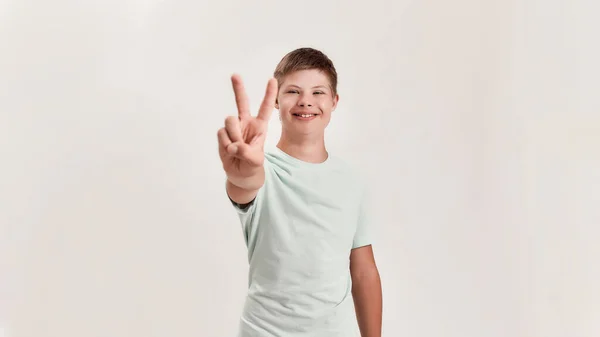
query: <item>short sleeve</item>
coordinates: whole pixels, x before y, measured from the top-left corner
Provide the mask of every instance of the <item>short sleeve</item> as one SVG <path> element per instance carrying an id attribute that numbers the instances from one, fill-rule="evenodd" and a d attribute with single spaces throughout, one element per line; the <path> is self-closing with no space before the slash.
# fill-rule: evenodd
<path id="1" fill-rule="evenodd" d="M 371 201 L 370 195 L 368 189 L 365 187 L 363 187 L 361 195 L 359 199 L 358 212 L 357 225 L 356 230 L 354 236 L 352 247 L 353 249 L 372 244 L 372 226 Z"/>
<path id="2" fill-rule="evenodd" d="M 268 171 L 266 171 L 265 182 L 258 192 L 255 198 L 251 202 L 247 204 L 241 205 L 233 201 L 229 195 L 227 195 L 230 202 L 237 214 L 240 222 L 246 244 L 248 244 L 254 228 L 254 232 L 257 223 L 260 216 L 260 210 L 262 206 L 265 195 L 265 189 L 267 184 L 268 176 Z"/>
<path id="3" fill-rule="evenodd" d="M 250 202 L 246 204 L 241 205 L 232 200 L 228 194 L 229 201 L 238 215 L 243 229 L 245 233 L 250 226 L 255 213 L 261 202 L 263 191 L 264 186 L 258 190 L 255 198 Z"/>

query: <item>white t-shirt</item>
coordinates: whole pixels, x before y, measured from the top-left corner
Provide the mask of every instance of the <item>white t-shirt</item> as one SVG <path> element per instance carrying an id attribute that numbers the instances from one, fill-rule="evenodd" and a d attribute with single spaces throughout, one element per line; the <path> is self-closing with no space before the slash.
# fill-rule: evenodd
<path id="1" fill-rule="evenodd" d="M 277 147 L 265 152 L 265 181 L 251 205 L 243 209 L 234 204 L 239 216 L 248 253 L 249 267 L 249 287 L 240 323 L 238 337 L 295 337 L 299 336 L 324 337 L 348 337 L 359 336 L 351 291 L 352 287 L 349 263 L 351 249 L 371 244 L 366 186 L 360 176 L 342 160 L 330 154 L 324 163 L 309 163 L 291 156 Z"/>

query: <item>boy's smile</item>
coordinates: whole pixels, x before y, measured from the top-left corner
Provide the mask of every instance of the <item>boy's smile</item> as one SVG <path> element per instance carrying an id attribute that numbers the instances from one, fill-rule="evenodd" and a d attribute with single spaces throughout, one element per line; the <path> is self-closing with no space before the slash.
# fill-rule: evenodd
<path id="1" fill-rule="evenodd" d="M 316 113 L 308 111 L 294 111 L 296 112 L 292 112 L 292 115 L 296 117 L 296 119 L 303 121 L 309 121 L 314 119 L 321 115 L 319 114 L 321 113 Z"/>

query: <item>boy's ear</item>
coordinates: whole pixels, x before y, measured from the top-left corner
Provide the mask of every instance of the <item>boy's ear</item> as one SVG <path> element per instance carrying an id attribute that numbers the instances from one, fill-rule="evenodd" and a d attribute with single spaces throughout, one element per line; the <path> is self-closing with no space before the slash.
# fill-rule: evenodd
<path id="1" fill-rule="evenodd" d="M 336 108 L 339 100 L 339 94 L 336 94 L 336 95 L 333 101 L 333 106 L 332 110 L 333 112 Z"/>

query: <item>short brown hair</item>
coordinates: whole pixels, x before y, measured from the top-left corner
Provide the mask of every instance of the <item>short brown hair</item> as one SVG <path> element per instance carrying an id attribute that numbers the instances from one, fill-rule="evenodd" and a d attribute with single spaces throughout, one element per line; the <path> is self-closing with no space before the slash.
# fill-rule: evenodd
<path id="1" fill-rule="evenodd" d="M 293 72 L 301 70 L 316 69 L 322 71 L 329 79 L 332 92 L 334 97 L 337 93 L 337 72 L 331 60 L 322 52 L 312 48 L 304 47 L 292 51 L 285 55 L 277 66 L 274 72 L 274 76 L 280 85 L 282 84 L 285 76 Z"/>

